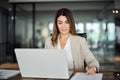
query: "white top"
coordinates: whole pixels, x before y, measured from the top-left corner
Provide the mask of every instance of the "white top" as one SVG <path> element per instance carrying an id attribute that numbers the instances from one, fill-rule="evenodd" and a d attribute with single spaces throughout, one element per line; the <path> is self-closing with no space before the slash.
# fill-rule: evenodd
<path id="1" fill-rule="evenodd" d="M 66 51 L 67 55 L 67 60 L 69 69 L 74 69 L 73 60 L 73 59 L 72 55 L 71 50 L 70 37 L 69 37 L 65 45 L 64 50 Z M 58 37 L 58 49 L 62 49 L 60 45 L 60 42 Z"/>

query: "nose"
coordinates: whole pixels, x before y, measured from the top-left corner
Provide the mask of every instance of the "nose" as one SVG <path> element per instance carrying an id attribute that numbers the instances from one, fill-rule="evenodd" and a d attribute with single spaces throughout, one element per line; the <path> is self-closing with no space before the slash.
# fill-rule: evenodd
<path id="1" fill-rule="evenodd" d="M 66 27 L 66 23 L 64 23 L 63 22 L 62 27 Z"/>

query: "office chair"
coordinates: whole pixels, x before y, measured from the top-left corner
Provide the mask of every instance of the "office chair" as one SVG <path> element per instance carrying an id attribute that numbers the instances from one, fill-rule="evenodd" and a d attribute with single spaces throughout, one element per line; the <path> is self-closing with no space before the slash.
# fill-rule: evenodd
<path id="1" fill-rule="evenodd" d="M 85 33 L 77 33 L 77 35 L 78 35 L 85 38 L 87 41 L 87 34 Z"/>

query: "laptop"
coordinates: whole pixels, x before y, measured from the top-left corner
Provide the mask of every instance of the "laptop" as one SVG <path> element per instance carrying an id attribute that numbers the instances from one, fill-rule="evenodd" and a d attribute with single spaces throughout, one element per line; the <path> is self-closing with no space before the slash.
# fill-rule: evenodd
<path id="1" fill-rule="evenodd" d="M 72 73 L 72 72 L 69 71 L 67 61 L 67 56 L 65 51 L 64 50 L 52 49 L 22 49 L 18 48 L 20 49 L 15 49 L 15 52 L 16 56 L 20 71 L 22 77 L 35 78 L 49 78 L 64 79 L 69 79 Z"/>

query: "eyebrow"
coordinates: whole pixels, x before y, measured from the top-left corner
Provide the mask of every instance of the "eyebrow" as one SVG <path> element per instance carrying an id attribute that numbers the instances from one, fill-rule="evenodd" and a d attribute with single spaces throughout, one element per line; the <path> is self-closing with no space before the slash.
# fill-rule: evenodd
<path id="1" fill-rule="evenodd" d="M 62 22 L 61 20 L 57 20 L 57 21 Z M 70 20 L 65 20 L 68 21 Z"/>
<path id="2" fill-rule="evenodd" d="M 61 22 L 63 21 L 60 20 L 56 20 Z"/>

